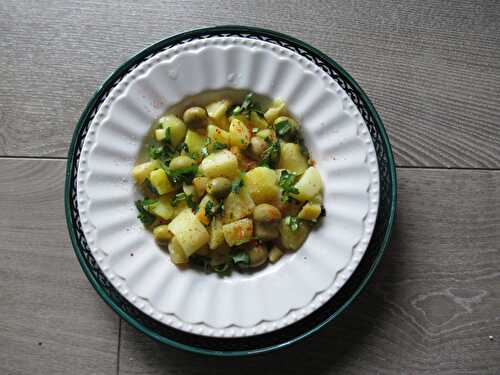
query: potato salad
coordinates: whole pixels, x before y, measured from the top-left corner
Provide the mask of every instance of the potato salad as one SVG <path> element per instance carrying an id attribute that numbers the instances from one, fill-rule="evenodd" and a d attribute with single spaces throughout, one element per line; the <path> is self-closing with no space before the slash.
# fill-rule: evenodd
<path id="1" fill-rule="evenodd" d="M 324 215 L 322 179 L 304 144 L 299 123 L 289 114 L 283 101 L 277 98 L 265 107 L 250 92 L 238 104 L 224 98 L 204 106 L 192 106 L 176 113 L 166 114 L 157 121 L 147 147 L 148 160 L 133 167 L 132 176 L 145 197 L 135 202 L 140 220 L 153 234 L 156 241 L 167 249 L 172 262 L 177 265 L 190 265 L 221 275 L 229 275 L 233 270 L 242 271 L 276 262 L 287 252 L 295 251 L 303 244 L 311 230 Z"/>

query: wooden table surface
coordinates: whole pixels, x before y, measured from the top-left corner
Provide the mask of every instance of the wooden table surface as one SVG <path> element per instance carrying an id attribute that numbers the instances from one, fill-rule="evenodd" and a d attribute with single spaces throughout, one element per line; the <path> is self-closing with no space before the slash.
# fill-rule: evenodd
<path id="1" fill-rule="evenodd" d="M 0 1 L 0 331 L 0 374 L 9 374 L 439 374 L 500 374 L 500 3 L 496 1 L 378 1 L 360 0 L 347 2 L 313 1 L 155 1 L 140 5 L 135 1 Z M 372 280 L 351 307 L 325 329 L 287 350 L 251 358 L 221 359 L 198 356 L 160 345 L 143 336 L 117 317 L 95 293 L 80 269 L 68 239 L 63 206 L 63 189 L 67 149 L 78 117 L 96 88 L 121 62 L 153 42 L 184 30 L 220 24 L 242 24 L 269 28 L 295 36 L 323 50 L 348 70 L 369 95 L 384 121 L 393 146 L 398 170 L 398 211 L 392 242 Z"/>

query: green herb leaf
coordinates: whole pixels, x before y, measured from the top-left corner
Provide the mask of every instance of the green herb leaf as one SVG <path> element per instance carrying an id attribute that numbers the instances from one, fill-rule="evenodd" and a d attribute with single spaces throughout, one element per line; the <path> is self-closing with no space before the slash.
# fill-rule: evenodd
<path id="1" fill-rule="evenodd" d="M 276 142 L 272 142 L 270 146 L 263 152 L 261 160 L 259 164 L 262 166 L 267 166 L 274 169 L 279 160 L 280 152 L 280 142 L 278 139 Z"/>
<path id="2" fill-rule="evenodd" d="M 228 147 L 227 145 L 220 142 L 216 141 L 213 145 L 212 147 L 214 151 L 223 150 L 223 149 L 227 149 Z"/>
<path id="3" fill-rule="evenodd" d="M 231 254 L 231 257 L 234 264 L 240 266 L 248 266 L 250 263 L 250 258 L 247 252 L 242 251 L 234 254 Z"/>
<path id="4" fill-rule="evenodd" d="M 155 187 L 152 184 L 149 178 L 145 178 L 144 183 L 145 188 L 152 194 L 158 196 L 159 194 L 159 193 Z"/>
<path id="5" fill-rule="evenodd" d="M 253 128 L 252 129 L 252 134 L 257 134 L 260 130 L 261 129 L 255 127 Z"/>
<path id="6" fill-rule="evenodd" d="M 176 147 L 176 151 L 179 153 L 182 153 L 180 152 L 185 151 L 187 153 L 189 153 L 189 149 L 188 145 L 184 142 L 180 142 Z"/>
<path id="7" fill-rule="evenodd" d="M 299 227 L 299 220 L 297 217 L 291 216 L 287 216 L 285 219 L 285 224 L 287 224 L 290 228 L 292 232 L 294 232 L 298 231 Z"/>
<path id="8" fill-rule="evenodd" d="M 196 204 L 193 200 L 192 195 L 181 192 L 182 193 L 177 193 L 171 200 L 171 202 L 172 206 L 176 207 L 180 202 L 185 201 L 190 208 L 194 209 L 196 208 Z"/>
<path id="9" fill-rule="evenodd" d="M 210 259 L 209 257 L 196 254 L 194 254 L 189 257 L 189 262 L 194 265 L 198 266 L 202 268 L 206 271 L 208 271 L 211 269 L 210 264 Z"/>
<path id="10" fill-rule="evenodd" d="M 288 120 L 284 120 L 279 122 L 275 125 L 275 127 L 278 137 L 285 137 L 293 128 L 289 121 Z"/>
<path id="11" fill-rule="evenodd" d="M 166 130 L 166 135 L 164 140 L 162 141 L 166 144 L 169 144 L 170 146 L 171 142 L 171 129 L 169 126 Z"/>
<path id="12" fill-rule="evenodd" d="M 137 217 L 145 226 L 150 226 L 155 220 L 155 216 L 148 211 L 147 211 L 146 207 L 147 207 L 156 203 L 157 202 L 156 200 L 148 199 L 147 198 L 143 200 L 138 200 L 134 203 L 139 213 Z"/>
<path id="13" fill-rule="evenodd" d="M 287 202 L 291 199 L 290 194 L 297 194 L 299 193 L 298 189 L 294 187 L 295 180 L 296 176 L 296 174 L 286 171 L 288 170 L 282 170 L 280 176 L 279 185 L 282 189 L 283 190 L 282 197 L 283 198 L 281 198 L 283 202 Z"/>
<path id="14" fill-rule="evenodd" d="M 242 113 L 243 110 L 241 106 L 238 106 L 234 107 L 231 113 L 234 116 L 236 116 Z"/>
<path id="15" fill-rule="evenodd" d="M 174 170 L 167 169 L 166 171 L 167 175 L 171 181 L 171 182 L 175 184 L 179 184 L 183 182 L 189 183 L 190 184 L 195 176 L 198 170 L 198 166 L 196 165 L 195 165 L 187 167 L 181 168 Z"/>
<path id="16" fill-rule="evenodd" d="M 244 185 L 243 178 L 245 174 L 242 172 L 239 177 L 232 182 L 231 191 L 235 193 L 239 193 L 241 189 Z"/>

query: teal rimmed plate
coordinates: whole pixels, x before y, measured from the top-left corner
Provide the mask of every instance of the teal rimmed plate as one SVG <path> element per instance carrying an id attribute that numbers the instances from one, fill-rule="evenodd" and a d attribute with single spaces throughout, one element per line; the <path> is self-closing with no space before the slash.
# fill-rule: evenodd
<path id="1" fill-rule="evenodd" d="M 193 31 L 169 38 L 150 47 L 133 58 L 123 65 L 107 80 L 88 105 L 77 126 L 69 154 L 66 187 L 66 210 L 69 230 L 75 251 L 86 274 L 98 292 L 120 316 L 137 328 L 155 339 L 184 349 L 207 354 L 240 355 L 256 353 L 275 349 L 292 343 L 316 330 L 341 312 L 359 292 L 373 271 L 387 243 L 394 216 L 395 204 L 395 170 L 389 143 L 380 120 L 368 99 L 354 81 L 336 64 L 323 54 L 299 41 L 271 31 L 235 26 L 227 26 Z M 104 101 L 125 76 L 139 65 L 147 61 L 157 54 L 197 40 L 221 37 L 237 37 L 254 41 L 258 40 L 273 44 L 299 55 L 304 60 L 310 61 L 322 75 L 328 75 L 353 103 L 368 129 L 376 153 L 380 182 L 380 200 L 378 214 L 371 240 L 361 261 L 358 266 L 340 290 L 317 310 L 292 324 L 272 332 L 236 338 L 223 338 L 202 336 L 187 332 L 162 323 L 140 310 L 125 298 L 106 277 L 99 266 L 100 259 L 90 250 L 85 222 L 85 217 L 81 218 L 78 205 L 77 178 L 80 166 L 86 162 L 81 157 L 82 150 L 90 125 Z"/>

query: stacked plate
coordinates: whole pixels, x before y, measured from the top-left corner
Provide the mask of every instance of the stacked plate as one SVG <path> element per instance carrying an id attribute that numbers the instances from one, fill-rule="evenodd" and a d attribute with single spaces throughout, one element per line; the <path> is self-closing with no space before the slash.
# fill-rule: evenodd
<path id="1" fill-rule="evenodd" d="M 124 319 L 139 330 L 158 341 L 198 353 L 221 355 L 246 355 L 282 348 L 312 333 L 336 317 L 359 293 L 376 267 L 388 242 L 395 213 L 396 180 L 394 164 L 389 142 L 381 121 L 370 101 L 353 79 L 334 61 L 319 51 L 298 40 L 272 31 L 236 26 L 225 26 L 187 32 L 164 40 L 144 50 L 117 69 L 92 98 L 77 124 L 69 153 L 65 196 L 68 227 L 75 252 L 88 279 L 105 301 Z M 305 139 L 325 183 L 325 205 L 328 213 L 319 229 L 311 233 L 303 247 L 276 264 L 254 273 L 233 275 L 225 278 L 189 270 L 180 271 L 168 261 L 168 255 L 158 246 L 136 217 L 134 202 L 139 195 L 130 174 L 151 124 L 170 107 L 188 96 L 219 89 L 247 90 L 273 98 L 280 97 L 286 102 L 289 110 L 302 124 Z"/>

